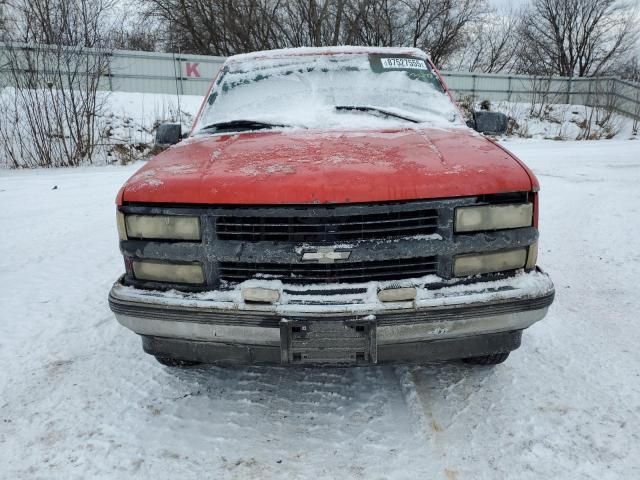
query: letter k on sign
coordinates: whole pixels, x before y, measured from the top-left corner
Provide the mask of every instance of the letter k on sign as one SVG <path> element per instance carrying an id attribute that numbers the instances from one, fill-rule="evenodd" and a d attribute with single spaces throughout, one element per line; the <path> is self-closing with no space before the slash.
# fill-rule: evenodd
<path id="1" fill-rule="evenodd" d="M 186 65 L 186 76 L 189 77 L 193 77 L 200 78 L 200 73 L 198 69 L 199 63 L 193 63 L 187 62 Z"/>

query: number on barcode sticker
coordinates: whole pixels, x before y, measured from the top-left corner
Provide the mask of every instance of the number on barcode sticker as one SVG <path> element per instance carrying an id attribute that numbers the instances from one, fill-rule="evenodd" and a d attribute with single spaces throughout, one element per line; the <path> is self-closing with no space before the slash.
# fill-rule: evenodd
<path id="1" fill-rule="evenodd" d="M 398 58 L 382 58 L 381 63 L 383 68 L 388 69 L 409 68 L 414 69 L 427 70 L 426 64 L 424 60 L 404 57 L 400 57 Z"/>

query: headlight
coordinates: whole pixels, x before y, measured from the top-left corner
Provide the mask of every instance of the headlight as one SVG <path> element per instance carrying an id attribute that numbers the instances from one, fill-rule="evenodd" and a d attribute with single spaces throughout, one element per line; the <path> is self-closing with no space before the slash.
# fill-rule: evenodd
<path id="1" fill-rule="evenodd" d="M 529 246 L 528 255 L 526 266 L 527 269 L 534 269 L 537 263 L 538 251 L 538 246 L 537 242 Z"/>
<path id="2" fill-rule="evenodd" d="M 125 215 L 126 233 L 129 238 L 184 240 L 201 240 L 201 235 L 199 218 L 191 216 L 171 216 L 149 215 Z"/>
<path id="3" fill-rule="evenodd" d="M 127 240 L 127 235 L 125 221 L 125 217 L 123 213 L 119 211 L 116 212 L 116 217 L 117 227 L 119 238 L 122 241 Z"/>
<path id="4" fill-rule="evenodd" d="M 475 275 L 486 273 L 492 273 L 523 268 L 527 260 L 527 248 L 520 248 L 522 249 L 495 252 L 484 254 L 479 254 L 461 255 L 454 258 L 454 275 L 458 277 Z"/>
<path id="5" fill-rule="evenodd" d="M 201 264 L 177 264 L 151 260 L 134 260 L 132 263 L 134 275 L 137 279 L 153 281 L 190 284 L 204 284 L 204 274 Z"/>
<path id="6" fill-rule="evenodd" d="M 532 226 L 533 208 L 533 204 L 528 203 L 526 204 L 477 206 L 456 208 L 455 215 L 455 232 L 469 232 L 476 231 L 506 229 Z"/>

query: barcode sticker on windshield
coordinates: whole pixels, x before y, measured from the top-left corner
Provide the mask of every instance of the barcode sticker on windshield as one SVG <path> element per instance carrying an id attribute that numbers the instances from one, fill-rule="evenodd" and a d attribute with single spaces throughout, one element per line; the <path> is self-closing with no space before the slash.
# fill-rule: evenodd
<path id="1" fill-rule="evenodd" d="M 388 69 L 403 69 L 407 68 L 424 70 L 428 70 L 428 69 L 424 60 L 404 57 L 397 58 L 381 58 L 381 63 L 383 68 Z"/>

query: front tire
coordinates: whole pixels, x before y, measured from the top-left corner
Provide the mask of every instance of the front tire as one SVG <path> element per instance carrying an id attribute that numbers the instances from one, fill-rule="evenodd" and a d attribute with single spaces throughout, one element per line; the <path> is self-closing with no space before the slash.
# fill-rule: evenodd
<path id="1" fill-rule="evenodd" d="M 161 364 L 168 367 L 179 367 L 181 368 L 194 366 L 202 364 L 200 362 L 190 361 L 177 359 L 169 357 L 159 356 L 155 356 L 155 359 Z"/>
<path id="2" fill-rule="evenodd" d="M 477 365 L 483 365 L 487 366 L 500 364 L 506 361 L 509 356 L 510 352 L 504 352 L 500 353 L 495 353 L 487 355 L 465 358 L 464 357 L 463 362 L 470 364 Z"/>

